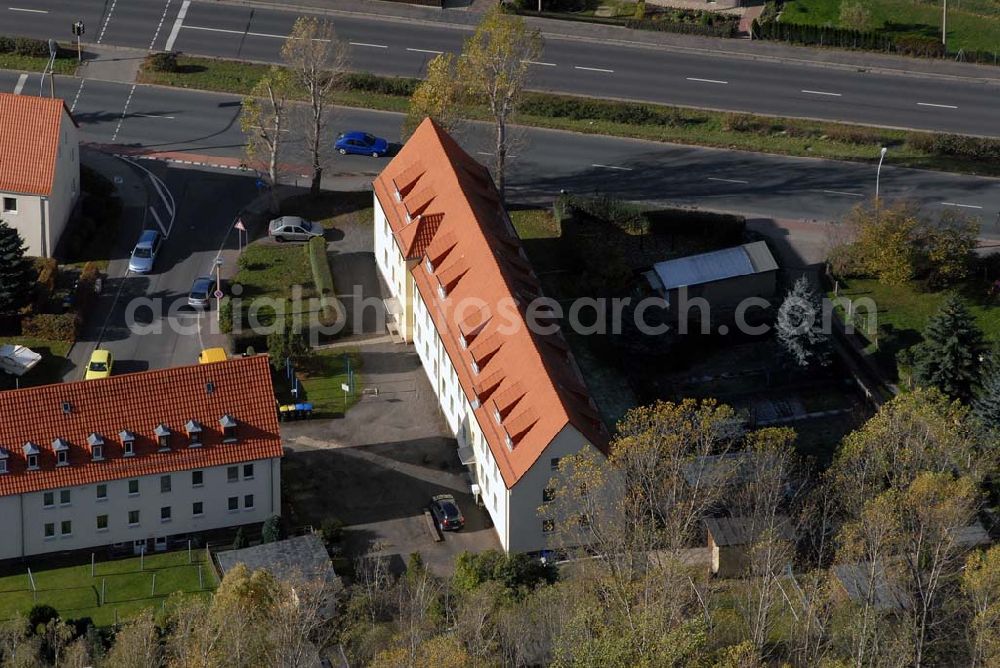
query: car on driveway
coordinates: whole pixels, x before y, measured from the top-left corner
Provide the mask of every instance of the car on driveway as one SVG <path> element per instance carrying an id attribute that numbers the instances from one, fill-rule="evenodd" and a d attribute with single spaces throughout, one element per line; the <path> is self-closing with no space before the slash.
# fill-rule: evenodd
<path id="1" fill-rule="evenodd" d="M 454 495 L 448 494 L 442 494 L 432 497 L 430 508 L 432 514 L 439 528 L 443 531 L 461 529 L 464 525 L 465 520 L 455 501 Z"/>
<path id="2" fill-rule="evenodd" d="M 162 236 L 157 230 L 144 230 L 132 252 L 128 266 L 129 271 L 136 273 L 148 273 L 152 271 L 156 258 L 162 243 Z"/>
<path id="3" fill-rule="evenodd" d="M 339 134 L 334 147 L 342 155 L 350 154 L 367 155 L 374 157 L 382 157 L 388 154 L 389 146 L 387 140 L 375 136 L 369 133 L 357 131 L 351 131 Z"/>
<path id="4" fill-rule="evenodd" d="M 283 216 L 270 221 L 269 228 L 269 236 L 278 242 L 293 241 L 309 241 L 312 237 L 323 236 L 324 232 L 322 226 L 297 216 Z"/>
<path id="5" fill-rule="evenodd" d="M 96 349 L 92 354 L 85 373 L 85 380 L 90 380 L 110 377 L 113 365 L 113 355 L 109 350 L 103 349 Z"/>
<path id="6" fill-rule="evenodd" d="M 211 276 L 203 276 L 195 279 L 190 290 L 188 300 L 188 306 L 195 308 L 207 308 L 210 303 L 209 298 L 212 293 L 215 282 Z"/>

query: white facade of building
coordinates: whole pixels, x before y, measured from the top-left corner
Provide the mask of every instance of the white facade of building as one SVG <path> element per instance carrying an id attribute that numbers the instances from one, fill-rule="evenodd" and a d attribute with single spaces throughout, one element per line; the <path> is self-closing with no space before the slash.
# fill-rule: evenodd
<path id="1" fill-rule="evenodd" d="M 78 129 L 64 108 L 60 124 L 51 194 L 44 195 L 35 193 L 7 192 L 0 187 L 0 219 L 19 231 L 27 246 L 27 254 L 32 256 L 51 257 L 66 226 L 80 192 L 80 155 Z"/>
<path id="2" fill-rule="evenodd" d="M 458 375 L 410 272 L 396 241 L 377 196 L 374 196 L 374 247 L 378 269 L 389 290 L 392 301 L 399 309 L 396 315 L 400 337 L 414 346 L 436 396 L 443 415 L 460 448 L 471 447 L 476 461 L 468 466 L 481 499 L 493 522 L 503 549 L 508 552 L 532 552 L 549 548 L 545 530 L 545 517 L 539 510 L 544 504 L 543 495 L 555 472 L 560 458 L 577 453 L 583 448 L 592 447 L 578 430 L 569 424 L 550 442 L 543 455 L 511 488 L 507 487 L 481 427 L 471 401 L 460 384 Z"/>
<path id="3" fill-rule="evenodd" d="M 126 543 L 136 547 L 141 544 L 148 550 L 165 549 L 168 537 L 264 521 L 268 516 L 280 514 L 280 459 L 272 458 L 251 462 L 135 477 L 64 488 L 31 492 L 0 497 L 0 515 L 3 519 L 6 537 L 0 543 L 0 560 L 63 551 Z"/>

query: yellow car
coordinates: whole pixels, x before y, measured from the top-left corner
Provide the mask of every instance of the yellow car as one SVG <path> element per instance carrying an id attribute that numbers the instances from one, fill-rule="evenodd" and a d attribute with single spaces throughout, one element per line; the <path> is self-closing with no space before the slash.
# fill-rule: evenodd
<path id="1" fill-rule="evenodd" d="M 96 349 L 92 354 L 85 375 L 85 380 L 106 378 L 111 375 L 113 363 L 113 357 L 111 351 L 104 349 Z"/>
<path id="2" fill-rule="evenodd" d="M 220 347 L 215 347 L 202 350 L 198 358 L 199 364 L 204 364 L 223 361 L 229 358 L 224 348 Z"/>

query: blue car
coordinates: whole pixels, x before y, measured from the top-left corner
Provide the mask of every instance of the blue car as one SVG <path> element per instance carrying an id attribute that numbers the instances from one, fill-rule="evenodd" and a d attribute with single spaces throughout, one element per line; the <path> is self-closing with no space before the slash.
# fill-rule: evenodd
<path id="1" fill-rule="evenodd" d="M 389 145 L 386 140 L 364 132 L 353 131 L 339 134 L 334 148 L 342 155 L 350 154 L 369 155 L 373 157 L 381 157 L 388 154 Z"/>

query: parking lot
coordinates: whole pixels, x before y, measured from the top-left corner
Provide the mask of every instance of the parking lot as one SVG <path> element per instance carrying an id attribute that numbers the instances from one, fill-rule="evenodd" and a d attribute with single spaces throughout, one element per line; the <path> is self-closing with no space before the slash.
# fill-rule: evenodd
<path id="1" fill-rule="evenodd" d="M 286 518 L 292 526 L 311 525 L 319 529 L 326 519 L 337 518 L 346 524 L 344 544 L 348 558 L 375 554 L 390 557 L 392 566 L 400 571 L 411 553 L 419 552 L 432 572 L 449 576 L 455 555 L 463 551 L 479 551 L 501 547 L 487 513 L 476 506 L 458 459 L 455 440 L 448 435 L 429 384 L 412 347 L 392 343 L 361 345 L 363 387 L 378 390 L 378 396 L 367 395 L 349 411 L 345 419 L 287 423 L 281 430 L 287 453 L 282 468 Z M 433 494 L 452 493 L 465 517 L 465 526 L 461 531 L 446 532 L 438 542 L 423 517 Z"/>

